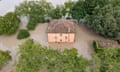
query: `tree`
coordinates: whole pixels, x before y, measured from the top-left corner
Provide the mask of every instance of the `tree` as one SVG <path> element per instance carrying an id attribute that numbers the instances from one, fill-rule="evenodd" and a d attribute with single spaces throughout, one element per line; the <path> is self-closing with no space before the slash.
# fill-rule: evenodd
<path id="1" fill-rule="evenodd" d="M 78 0 L 73 6 L 71 9 L 71 11 L 73 18 L 78 19 L 83 18 L 87 15 L 93 15 L 93 10 L 94 12 L 95 7 L 99 6 L 100 8 L 105 6 L 105 5 L 109 3 L 109 1 L 107 0 Z"/>
<path id="2" fill-rule="evenodd" d="M 6 16 L 0 17 L 0 34 L 8 34 L 6 35 L 14 34 L 18 28 L 20 21 L 16 15 L 15 13 L 10 12 L 5 15 Z"/>
<path id="3" fill-rule="evenodd" d="M 68 0 L 68 1 L 64 3 L 65 8 L 67 9 L 71 9 L 73 7 L 74 3 L 72 0 Z"/>
<path id="4" fill-rule="evenodd" d="M 35 42 L 31 39 L 28 40 L 24 43 L 19 46 L 19 53 L 18 51 L 19 58 L 18 58 L 19 60 L 17 61 L 16 70 L 15 72 L 38 72 L 42 69 L 45 68 L 49 71 L 47 72 L 57 72 L 55 71 L 60 72 L 84 72 L 86 71 L 86 67 L 89 65 L 89 61 L 81 56 L 77 56 L 77 50 L 73 48 L 73 49 L 70 50 L 66 49 L 63 51 L 61 51 L 50 49 L 46 47 L 41 46 L 40 44 Z"/>
<path id="5" fill-rule="evenodd" d="M 78 0 L 78 2 L 76 2 L 73 6 L 70 11 L 72 15 L 73 18 L 77 19 L 84 18 L 85 14 L 86 15 L 84 7 L 84 1 L 82 0 Z"/>
<path id="6" fill-rule="evenodd" d="M 54 7 L 51 11 L 50 15 L 48 15 L 54 19 L 59 19 L 63 17 L 61 16 L 64 16 L 66 12 L 65 7 L 62 5 L 57 5 L 55 9 Z"/>
<path id="7" fill-rule="evenodd" d="M 91 68 L 92 72 L 119 72 L 120 68 L 119 66 L 120 64 L 119 59 L 120 61 L 120 58 L 119 49 L 113 48 L 104 48 L 103 51 L 100 51 L 94 55 L 91 66 L 92 70 Z"/>
<path id="8" fill-rule="evenodd" d="M 118 27 L 119 24 L 118 24 L 116 19 L 114 15 L 115 11 L 114 13 L 114 8 L 111 4 L 107 4 L 109 5 L 106 5 L 102 8 L 98 7 L 100 6 L 96 7 L 95 8 L 93 12 L 93 15 L 90 15 L 86 16 L 87 22 L 88 20 L 88 25 L 95 30 L 95 32 L 101 35 L 109 37 L 117 37 Z"/>
<path id="9" fill-rule="evenodd" d="M 120 67 L 118 67 L 120 65 L 119 59 L 120 59 L 119 53 L 118 50 L 113 48 L 113 49 L 105 49 L 104 52 L 102 52 L 104 56 L 100 56 L 101 59 L 102 61 L 102 59 L 105 60 L 105 62 L 102 62 L 106 64 L 103 64 L 103 69 L 102 70 L 104 70 L 105 69 L 106 71 L 113 72 L 115 71 L 115 72 L 118 72 L 119 71 Z M 104 66 L 104 65 L 109 65 L 106 67 L 106 66 Z M 105 57 L 104 56 L 105 56 Z"/>
<path id="10" fill-rule="evenodd" d="M 41 22 L 41 23 L 45 22 L 44 17 L 46 14 L 49 14 L 53 6 L 52 7 L 51 3 L 49 3 L 44 0 L 41 0 L 37 1 L 24 1 L 24 2 L 19 5 L 21 6 L 17 6 L 15 11 L 16 13 L 19 17 L 23 15 L 26 16 L 30 17 L 29 18 L 29 22 L 27 26 L 28 29 L 31 30 L 35 29 L 36 25 Z"/>

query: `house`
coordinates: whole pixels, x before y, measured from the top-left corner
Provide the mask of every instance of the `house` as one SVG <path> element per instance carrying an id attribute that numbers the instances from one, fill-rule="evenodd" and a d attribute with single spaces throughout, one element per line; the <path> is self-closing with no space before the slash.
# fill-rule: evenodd
<path id="1" fill-rule="evenodd" d="M 52 19 L 48 25 L 47 31 L 48 41 L 50 43 L 73 43 L 75 40 L 75 35 L 76 31 L 75 30 L 75 25 L 73 20 L 67 19 L 54 19 L 53 21 Z"/>

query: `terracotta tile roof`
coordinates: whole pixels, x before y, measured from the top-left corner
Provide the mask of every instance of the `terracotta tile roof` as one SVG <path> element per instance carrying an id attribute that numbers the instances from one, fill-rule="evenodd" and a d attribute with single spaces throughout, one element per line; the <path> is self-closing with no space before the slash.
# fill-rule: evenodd
<path id="1" fill-rule="evenodd" d="M 72 20 L 60 19 L 53 19 L 55 20 L 51 20 L 48 26 L 47 32 L 50 33 L 75 33 L 75 25 L 73 21 Z"/>
<path id="2" fill-rule="evenodd" d="M 109 47 L 120 48 L 119 44 L 115 41 L 108 40 L 104 41 L 100 40 L 99 42 L 98 40 L 98 44 L 99 48 L 108 48 Z"/>

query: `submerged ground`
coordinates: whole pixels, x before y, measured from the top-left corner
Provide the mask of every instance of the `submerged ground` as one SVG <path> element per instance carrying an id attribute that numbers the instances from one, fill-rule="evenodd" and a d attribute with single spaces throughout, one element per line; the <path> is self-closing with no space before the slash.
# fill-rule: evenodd
<path id="1" fill-rule="evenodd" d="M 32 38 L 40 43 L 41 45 L 50 47 L 52 48 L 61 50 L 65 48 L 74 48 L 78 49 L 78 54 L 83 56 L 88 59 L 91 59 L 91 55 L 95 52 L 94 51 L 92 47 L 92 41 L 98 39 L 96 40 L 101 40 L 105 39 L 101 37 L 97 35 L 96 35 L 91 31 L 87 29 L 84 25 L 80 24 L 82 25 L 76 25 L 76 39 L 75 43 L 71 44 L 65 44 L 61 43 L 63 44 L 54 43 L 48 44 L 47 41 L 47 32 L 46 34 L 47 26 L 48 24 L 46 23 L 44 24 L 39 24 L 36 28 L 35 30 L 31 31 L 30 32 L 31 36 L 29 37 Z M 0 37 L 0 49 L 3 50 L 9 50 L 11 52 L 12 58 L 12 59 L 9 64 L 4 67 L 0 72 L 12 72 L 10 71 L 14 68 L 15 58 L 16 60 L 16 55 L 18 48 L 19 45 L 25 41 L 25 39 L 23 40 L 17 40 L 16 37 L 17 34 L 14 35 L 8 36 L 3 35 L 1 36 Z M 21 24 L 20 29 L 21 29 L 25 28 L 25 24 Z"/>

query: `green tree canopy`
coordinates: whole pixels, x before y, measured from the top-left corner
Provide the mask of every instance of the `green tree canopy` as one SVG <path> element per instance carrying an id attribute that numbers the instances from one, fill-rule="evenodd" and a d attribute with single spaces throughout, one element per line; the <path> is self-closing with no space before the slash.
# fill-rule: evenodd
<path id="1" fill-rule="evenodd" d="M 92 67 L 91 68 L 92 72 L 119 72 L 120 68 L 120 60 L 119 62 L 120 58 L 120 52 L 119 54 L 120 50 L 119 49 L 113 48 L 106 48 L 104 49 L 100 52 L 95 54 L 91 63 L 92 63 Z"/>
<path id="2" fill-rule="evenodd" d="M 95 32 L 101 35 L 108 37 L 117 37 L 119 32 L 120 32 L 120 1 L 118 0 L 78 0 L 73 7 L 72 6 L 71 12 L 73 16 L 73 18 L 77 19 L 81 19 L 82 18 L 86 19 L 88 27 L 92 28 Z"/>
<path id="3" fill-rule="evenodd" d="M 85 59 L 85 58 L 77 56 L 77 50 L 73 48 L 73 49 L 70 50 L 66 49 L 63 51 L 61 51 L 50 49 L 46 47 L 41 46 L 40 44 L 33 41 L 33 40 L 30 39 L 26 41 L 26 42 L 21 45 L 20 44 L 19 53 L 19 59 L 16 66 L 16 72 L 38 72 L 45 67 L 48 71 L 49 72 L 57 72 L 55 71 L 60 72 L 84 72 L 86 71 L 86 67 L 87 67 L 89 63 L 88 60 Z"/>
<path id="4" fill-rule="evenodd" d="M 34 29 L 35 29 L 35 28 L 38 22 L 39 23 L 45 22 L 44 17 L 46 15 L 48 15 L 53 7 L 51 4 L 52 3 L 47 2 L 44 0 L 40 0 L 38 1 L 24 1 L 24 2 L 19 5 L 21 6 L 17 6 L 15 11 L 18 16 L 22 16 L 22 15 L 30 17 L 29 18 L 29 22 L 27 26 L 27 28 L 31 30 Z"/>
<path id="5" fill-rule="evenodd" d="M 6 16 L 0 17 L 0 34 L 5 34 L 9 35 L 15 33 L 18 28 L 20 21 L 16 15 L 15 13 L 10 12 L 5 15 Z"/>

